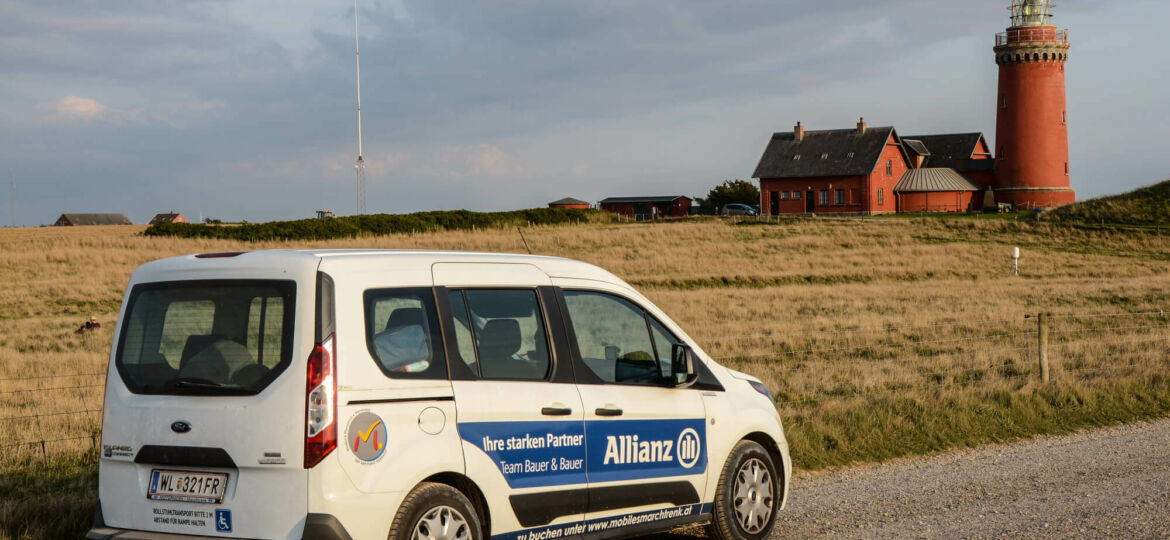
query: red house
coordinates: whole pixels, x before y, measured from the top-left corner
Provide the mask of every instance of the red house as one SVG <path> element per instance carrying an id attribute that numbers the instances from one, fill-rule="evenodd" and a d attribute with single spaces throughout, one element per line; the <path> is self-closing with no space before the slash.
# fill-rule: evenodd
<path id="1" fill-rule="evenodd" d="M 150 226 L 158 223 L 188 223 L 188 221 L 182 214 L 173 212 L 157 214 L 149 221 Z"/>
<path id="2" fill-rule="evenodd" d="M 977 195 L 985 190 L 950 168 L 922 168 L 908 170 L 894 188 L 898 211 L 907 213 L 922 212 L 963 212 L 981 208 L 983 200 Z"/>
<path id="3" fill-rule="evenodd" d="M 891 127 L 869 128 L 862 118 L 855 129 L 843 130 L 807 131 L 799 122 L 793 131 L 773 134 L 753 176 L 761 180 L 761 213 L 772 215 L 813 213 L 860 214 L 892 213 L 897 210 L 893 189 L 902 175 L 913 166 L 895 129 Z"/>
<path id="4" fill-rule="evenodd" d="M 806 131 L 799 122 L 793 132 L 774 134 L 753 176 L 760 179 L 762 211 L 767 214 L 840 214 L 867 215 L 896 212 L 962 212 L 981 209 L 984 199 L 981 195 L 993 185 L 995 161 L 982 133 L 927 135 L 901 138 L 893 127 L 868 128 L 863 118 L 853 130 Z"/>
<path id="5" fill-rule="evenodd" d="M 921 156 L 922 161 L 914 168 L 951 168 L 984 189 L 994 186 L 995 161 L 990 148 L 981 132 L 951 134 L 911 136 L 903 137 L 902 141 L 914 162 L 917 147 L 924 151 L 926 156 Z"/>

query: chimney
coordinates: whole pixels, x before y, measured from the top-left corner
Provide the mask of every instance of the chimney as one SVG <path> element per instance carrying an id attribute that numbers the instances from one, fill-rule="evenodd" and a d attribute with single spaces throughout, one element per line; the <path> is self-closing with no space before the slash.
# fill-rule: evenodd
<path id="1" fill-rule="evenodd" d="M 867 124 L 862 116 L 857 124 L 857 134 L 865 134 L 867 130 Z"/>
<path id="2" fill-rule="evenodd" d="M 805 130 L 801 123 L 799 120 L 797 124 L 794 128 L 794 137 L 796 141 L 802 141 L 805 133 Z"/>

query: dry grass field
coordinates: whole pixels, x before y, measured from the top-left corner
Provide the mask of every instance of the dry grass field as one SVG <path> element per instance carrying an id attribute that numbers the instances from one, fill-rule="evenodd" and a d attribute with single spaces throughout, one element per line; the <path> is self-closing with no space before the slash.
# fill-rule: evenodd
<path id="1" fill-rule="evenodd" d="M 1170 236 L 1143 232 L 1089 231 L 1055 225 L 974 219 L 794 220 L 768 224 L 736 224 L 710 219 L 653 224 L 597 224 L 523 229 L 533 253 L 577 258 L 605 267 L 634 284 L 682 325 L 707 353 L 726 365 L 761 376 L 775 393 L 797 464 L 807 470 L 1166 415 L 1170 408 L 1170 318 L 1161 311 L 1170 308 Z M 524 252 L 524 243 L 514 229 L 385 236 L 323 242 L 261 243 L 141 237 L 142 227 L 0 229 L 0 534 L 0 538 L 72 536 L 86 529 L 95 497 L 96 457 L 91 441 L 99 430 L 102 384 L 116 314 L 131 271 L 143 262 L 172 255 L 223 250 L 308 247 L 413 248 Z M 1039 382 L 1035 313 L 1050 312 L 1052 383 Z M 92 335 L 74 331 L 91 314 L 106 326 Z M 1010 247 L 1022 247 L 1021 276 L 1011 275 Z"/>

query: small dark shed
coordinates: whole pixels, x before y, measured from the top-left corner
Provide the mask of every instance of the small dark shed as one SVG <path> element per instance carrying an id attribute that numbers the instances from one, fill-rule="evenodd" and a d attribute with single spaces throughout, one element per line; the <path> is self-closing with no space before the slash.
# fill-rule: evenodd
<path id="1" fill-rule="evenodd" d="M 591 208 L 589 202 L 570 197 L 567 197 L 547 204 L 551 208 L 585 209 Z"/>
<path id="2" fill-rule="evenodd" d="M 132 225 L 133 223 L 123 214 L 101 213 L 67 213 L 61 215 L 53 226 L 79 226 L 102 225 Z"/>

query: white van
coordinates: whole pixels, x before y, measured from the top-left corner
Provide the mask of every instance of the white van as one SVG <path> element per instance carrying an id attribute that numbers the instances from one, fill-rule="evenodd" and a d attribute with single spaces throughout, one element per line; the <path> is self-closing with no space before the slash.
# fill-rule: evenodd
<path id="1" fill-rule="evenodd" d="M 769 390 L 757 380 L 713 363 L 665 313 L 616 276 L 583 262 L 547 257 L 446 252 L 320 250 L 214 253 L 170 258 L 145 264 L 134 272 L 123 302 L 107 375 L 100 462 L 99 504 L 89 538 L 174 538 L 178 535 L 256 538 L 529 539 L 626 537 L 708 521 L 716 538 L 757 539 L 769 535 L 787 496 L 792 462 Z"/>

